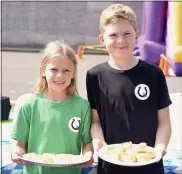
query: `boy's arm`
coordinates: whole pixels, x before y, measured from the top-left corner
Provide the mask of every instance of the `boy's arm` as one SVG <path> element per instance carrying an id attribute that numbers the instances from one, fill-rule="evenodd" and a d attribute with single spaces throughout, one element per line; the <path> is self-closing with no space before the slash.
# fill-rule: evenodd
<path id="1" fill-rule="evenodd" d="M 94 150 L 96 150 L 96 151 L 101 147 L 106 144 L 104 138 L 102 129 L 100 123 L 99 117 L 96 108 L 97 94 L 98 88 L 93 84 L 96 84 L 97 78 L 96 79 L 96 74 L 92 74 L 88 71 L 86 75 L 86 86 L 88 99 L 90 103 L 92 110 L 92 117 L 91 130 L 91 134 L 93 141 Z"/>
<path id="2" fill-rule="evenodd" d="M 105 141 L 104 138 L 102 129 L 100 123 L 97 111 L 98 110 L 92 109 L 92 119 L 91 130 L 91 134 L 93 139 L 98 139 L 104 141 Z"/>
<path id="3" fill-rule="evenodd" d="M 94 150 L 97 151 L 106 144 L 103 133 L 100 123 L 99 117 L 97 111 L 94 109 L 92 109 L 92 119 L 91 130 L 91 134 L 93 141 Z"/>
<path id="4" fill-rule="evenodd" d="M 158 127 L 156 137 L 155 147 L 160 149 L 162 151 L 162 155 L 165 155 L 167 146 L 169 142 L 171 135 L 171 124 L 169 111 L 169 107 L 165 107 L 165 108 L 159 110 L 158 113 Z"/>
<path id="5" fill-rule="evenodd" d="M 169 105 L 172 103 L 170 98 L 166 81 L 166 79 L 161 69 L 160 68 L 158 73 L 157 90 L 157 95 L 158 113 L 158 126 L 157 130 L 156 137 L 155 147 L 160 149 L 162 151 L 162 155 L 165 155 L 167 146 L 169 142 L 171 134 L 171 126 L 169 110 Z"/>

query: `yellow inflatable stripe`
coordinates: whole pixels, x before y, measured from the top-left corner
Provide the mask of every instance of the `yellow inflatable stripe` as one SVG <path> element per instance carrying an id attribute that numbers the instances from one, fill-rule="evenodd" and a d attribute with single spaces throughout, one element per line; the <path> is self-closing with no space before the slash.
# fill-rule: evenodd
<path id="1" fill-rule="evenodd" d="M 181 63 L 182 63 L 182 46 L 178 46 L 175 53 L 175 58 L 176 62 Z"/>
<path id="2" fill-rule="evenodd" d="M 105 46 L 103 45 L 83 45 L 83 47 L 98 47 L 101 48 L 99 47 L 103 48 L 101 47 L 105 48 Z"/>
<path id="3" fill-rule="evenodd" d="M 90 49 L 103 51 L 107 51 L 106 48 L 100 48 L 89 46 L 83 46 L 84 50 L 85 48 Z"/>
<path id="4" fill-rule="evenodd" d="M 173 18 L 174 30 L 172 30 L 176 33 L 174 35 L 175 37 L 175 46 L 182 46 L 182 2 L 173 2 Z"/>

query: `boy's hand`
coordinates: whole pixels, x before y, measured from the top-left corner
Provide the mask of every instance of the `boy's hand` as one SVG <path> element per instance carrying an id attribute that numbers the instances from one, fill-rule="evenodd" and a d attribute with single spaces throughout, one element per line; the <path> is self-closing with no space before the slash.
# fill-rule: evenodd
<path id="1" fill-rule="evenodd" d="M 162 156 L 162 157 L 167 153 L 166 150 L 165 146 L 162 144 L 158 144 L 160 145 L 156 145 L 155 148 L 161 152 Z"/>
<path id="2" fill-rule="evenodd" d="M 93 155 L 91 151 L 87 152 L 83 155 L 90 157 L 89 158 L 91 159 L 89 161 L 82 165 L 75 166 L 78 168 L 87 168 L 92 167 L 93 161 L 94 163 L 93 156 Z"/>
<path id="3" fill-rule="evenodd" d="M 93 142 L 94 151 L 97 152 L 98 152 L 101 147 L 102 149 L 102 147 L 107 145 L 107 143 L 106 142 L 99 139 L 94 139 Z"/>

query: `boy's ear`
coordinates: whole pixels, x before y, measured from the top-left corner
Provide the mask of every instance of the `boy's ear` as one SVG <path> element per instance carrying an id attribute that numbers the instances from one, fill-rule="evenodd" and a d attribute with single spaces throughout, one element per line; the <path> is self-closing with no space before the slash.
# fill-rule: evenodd
<path id="1" fill-rule="evenodd" d="M 138 39 L 139 35 L 138 30 L 136 33 L 136 41 Z"/>
<path id="2" fill-rule="evenodd" d="M 76 73 L 73 74 L 71 79 L 74 79 L 76 75 Z"/>
<path id="3" fill-rule="evenodd" d="M 99 37 L 100 42 L 103 46 L 105 44 L 103 34 L 100 34 Z"/>

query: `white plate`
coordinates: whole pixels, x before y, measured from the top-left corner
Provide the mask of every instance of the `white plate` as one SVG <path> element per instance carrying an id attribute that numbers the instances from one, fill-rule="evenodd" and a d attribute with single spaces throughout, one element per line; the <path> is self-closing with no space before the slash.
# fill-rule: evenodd
<path id="1" fill-rule="evenodd" d="M 156 153 L 156 158 L 154 159 L 149 160 L 151 161 L 141 162 L 134 162 L 136 163 L 128 162 L 123 162 L 118 160 L 116 156 L 115 156 L 109 152 L 107 151 L 108 147 L 114 147 L 118 148 L 121 147 L 121 144 L 111 144 L 113 145 L 108 145 L 103 147 L 98 151 L 97 155 L 103 160 L 107 162 L 112 163 L 117 165 L 126 166 L 134 167 L 147 165 L 158 162 L 162 157 L 160 152 L 155 149 L 151 147 L 147 146 L 148 149 L 154 149 Z M 132 144 L 132 146 L 136 146 L 136 144 Z"/>
<path id="2" fill-rule="evenodd" d="M 80 165 L 84 164 L 90 160 L 90 158 L 86 156 L 83 156 L 82 154 L 82 158 L 80 161 L 78 158 L 78 162 L 74 162 L 70 163 L 71 162 L 67 163 L 69 162 L 62 163 L 64 162 L 60 163 L 45 163 L 37 160 L 33 160 L 27 159 L 23 156 L 19 156 L 19 157 L 22 161 L 31 163 L 37 165 L 48 167 L 67 167 Z"/>

